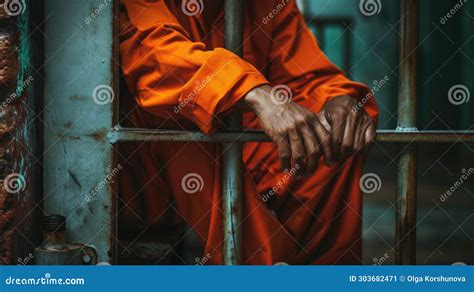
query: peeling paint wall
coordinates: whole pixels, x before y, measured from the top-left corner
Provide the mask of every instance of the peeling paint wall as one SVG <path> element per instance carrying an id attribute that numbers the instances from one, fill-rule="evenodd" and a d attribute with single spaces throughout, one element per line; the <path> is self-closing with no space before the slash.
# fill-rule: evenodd
<path id="1" fill-rule="evenodd" d="M 35 150 L 33 137 L 34 127 L 29 121 L 33 115 L 34 107 L 29 96 L 29 88 L 33 81 L 33 77 L 29 75 L 30 58 L 29 23 L 29 16 L 27 6 L 28 2 L 16 7 L 9 7 L 5 4 L 0 5 L 0 264 L 9 264 L 14 263 L 14 258 L 21 258 L 23 254 L 33 250 L 34 246 L 31 241 L 33 235 L 32 216 L 34 191 L 33 182 L 33 163 Z"/>

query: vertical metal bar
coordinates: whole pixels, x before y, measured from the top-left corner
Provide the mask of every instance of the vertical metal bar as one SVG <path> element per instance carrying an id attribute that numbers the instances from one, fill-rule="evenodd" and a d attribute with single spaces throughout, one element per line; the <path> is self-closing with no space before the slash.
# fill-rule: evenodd
<path id="1" fill-rule="evenodd" d="M 398 102 L 398 131 L 411 131 L 416 130 L 417 122 L 416 114 L 417 106 L 417 86 L 418 62 L 417 49 L 419 41 L 419 4 L 418 0 L 401 0 L 401 30 L 402 40 L 400 46 L 400 82 Z M 416 145 L 411 145 L 401 144 L 400 147 L 401 152 L 398 160 L 397 173 L 397 205 L 396 248 L 396 258 L 397 264 L 416 264 L 416 189 L 417 185 L 416 178 Z"/>
<path id="2" fill-rule="evenodd" d="M 343 61 L 344 71 L 348 73 L 348 77 L 350 74 L 349 70 L 351 69 L 352 59 L 352 44 L 353 46 L 352 39 L 352 32 L 350 28 L 352 28 L 352 22 L 344 22 L 343 25 L 344 32 L 343 35 L 344 40 L 343 49 L 343 56 L 344 60 Z"/>
<path id="3" fill-rule="evenodd" d="M 224 238 L 223 255 L 223 260 L 225 265 L 235 265 L 240 263 L 241 253 L 241 233 L 240 229 L 241 213 L 242 181 L 242 171 L 243 167 L 242 156 L 242 143 L 233 143 L 231 144 L 223 144 L 222 188 L 223 200 L 223 234 Z M 225 0 L 226 23 L 225 28 L 225 45 L 227 49 L 242 57 L 243 55 L 243 0 Z M 237 112 L 230 115 L 226 118 L 226 123 L 232 130 L 237 131 L 242 130 L 242 114 Z"/>
<path id="4" fill-rule="evenodd" d="M 316 27 L 317 39 L 319 46 L 322 51 L 325 51 L 325 32 L 326 26 L 324 22 L 316 22 Z"/>

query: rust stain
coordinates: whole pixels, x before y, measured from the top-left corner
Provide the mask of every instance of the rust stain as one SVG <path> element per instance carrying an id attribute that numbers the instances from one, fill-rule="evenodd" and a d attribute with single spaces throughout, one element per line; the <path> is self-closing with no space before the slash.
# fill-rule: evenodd
<path id="1" fill-rule="evenodd" d="M 18 56 L 16 48 L 17 38 L 15 34 L 10 32 L 2 31 L 0 34 L 0 85 L 4 92 L 10 92 L 14 90 L 16 86 L 16 83 L 19 70 Z"/>
<path id="2" fill-rule="evenodd" d="M 8 264 L 12 262 L 14 243 L 15 217 L 20 215 L 17 213 L 19 208 L 23 207 L 21 199 L 23 189 L 18 192 L 12 192 L 8 184 L 5 180 L 9 175 L 14 174 L 28 175 L 27 170 L 27 155 L 24 150 L 28 147 L 26 125 L 26 111 L 24 110 L 21 102 L 23 97 L 16 96 L 17 79 L 19 74 L 19 65 L 17 47 L 18 41 L 16 25 L 8 25 L 14 23 L 16 18 L 12 18 L 12 21 L 2 25 L 0 32 L 0 143 L 0 264 Z M 10 18 L 6 13 L 4 9 L 0 5 L 0 20 L 4 20 Z"/>
<path id="3" fill-rule="evenodd" d="M 14 221 L 16 210 L 15 197 L 19 193 L 13 192 L 5 187 L 9 183 L 4 181 L 7 176 L 18 171 L 16 163 L 24 158 L 22 147 L 16 147 L 18 143 L 15 134 L 17 128 L 20 128 L 24 121 L 24 117 L 18 109 L 20 105 L 16 104 L 10 104 L 5 107 L 0 117 L 0 205 L 0 264 L 7 264 L 11 261 L 13 249 L 14 227 Z M 19 139 L 23 140 L 20 136 Z"/>
<path id="4" fill-rule="evenodd" d="M 99 130 L 101 131 L 97 131 L 91 134 L 92 138 L 97 141 L 100 142 L 106 139 L 107 137 L 107 131 L 103 130 Z"/>
<path id="5" fill-rule="evenodd" d="M 2 7 L 0 5 L 0 20 L 7 19 L 11 17 L 6 13 L 6 10 Z M 4 1 L 3 1 L 4 3 L 6 2 Z"/>

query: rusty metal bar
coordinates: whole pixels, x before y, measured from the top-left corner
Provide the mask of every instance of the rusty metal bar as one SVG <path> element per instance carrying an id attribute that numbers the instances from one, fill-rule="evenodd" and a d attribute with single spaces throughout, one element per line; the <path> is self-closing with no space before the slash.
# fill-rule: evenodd
<path id="1" fill-rule="evenodd" d="M 226 265 L 236 265 L 240 263 L 241 259 L 241 232 L 240 228 L 241 214 L 241 205 L 243 177 L 242 144 L 237 142 L 226 144 L 222 144 L 222 179 L 223 211 L 223 263 Z M 225 45 L 227 49 L 242 57 L 243 55 L 243 0 L 225 0 L 225 7 L 226 20 L 225 27 Z M 229 129 L 235 131 L 242 131 L 242 113 L 236 112 L 226 117 L 225 121 Z"/>
<path id="2" fill-rule="evenodd" d="M 110 143 L 115 144 L 122 142 L 144 141 L 151 142 L 169 141 L 182 142 L 190 141 L 216 143 L 249 142 L 269 142 L 271 141 L 262 131 L 250 130 L 242 132 L 221 132 L 210 136 L 206 135 L 201 132 L 190 132 L 180 131 L 127 128 L 116 127 L 107 134 L 107 139 Z M 474 143 L 474 131 L 409 131 L 411 132 L 392 130 L 378 130 L 376 141 L 383 143 Z"/>
<path id="3" fill-rule="evenodd" d="M 418 0 L 401 0 L 401 18 L 400 69 L 399 97 L 398 98 L 398 127 L 400 131 L 417 131 L 417 119 L 416 115 L 417 107 L 417 90 L 418 58 L 417 50 L 419 41 L 419 4 Z M 401 152 L 398 159 L 397 168 L 396 233 L 396 244 L 395 248 L 396 256 L 396 264 L 409 265 L 416 263 L 416 201 L 417 183 L 416 172 L 417 168 L 416 145 L 402 145 L 399 146 Z"/>

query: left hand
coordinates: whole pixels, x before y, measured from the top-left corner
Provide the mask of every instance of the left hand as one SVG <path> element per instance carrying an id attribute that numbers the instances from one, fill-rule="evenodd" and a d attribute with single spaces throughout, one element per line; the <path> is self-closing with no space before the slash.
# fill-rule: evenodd
<path id="1" fill-rule="evenodd" d="M 339 96 L 331 99 L 326 103 L 322 111 L 317 114 L 319 120 L 331 134 L 334 161 L 338 162 L 361 151 L 367 152 L 374 142 L 376 131 L 376 122 L 365 112 L 363 108 L 358 106 L 357 100 L 349 96 Z"/>

